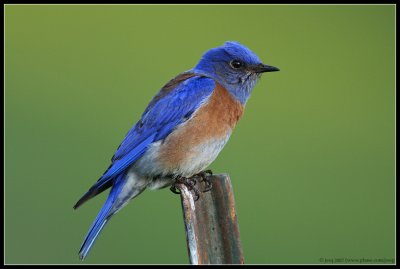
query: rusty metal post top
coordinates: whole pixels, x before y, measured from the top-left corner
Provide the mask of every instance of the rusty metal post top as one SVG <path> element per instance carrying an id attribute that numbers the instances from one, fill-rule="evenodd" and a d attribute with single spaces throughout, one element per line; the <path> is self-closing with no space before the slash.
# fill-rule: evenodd
<path id="1" fill-rule="evenodd" d="M 188 247 L 189 259 L 191 264 L 244 264 L 244 259 L 240 241 L 239 230 L 233 192 L 232 186 L 228 174 L 220 174 L 208 176 L 212 183 L 212 189 L 208 192 L 200 193 L 200 197 L 196 202 L 193 194 L 186 186 L 182 186 L 181 191 L 181 199 Z M 200 189 L 205 188 L 199 183 Z"/>

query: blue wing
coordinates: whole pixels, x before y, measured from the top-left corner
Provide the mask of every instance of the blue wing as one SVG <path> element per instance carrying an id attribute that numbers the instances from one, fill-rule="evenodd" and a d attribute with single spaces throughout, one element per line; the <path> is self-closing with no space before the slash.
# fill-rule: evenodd
<path id="1" fill-rule="evenodd" d="M 161 140 L 168 136 L 174 129 L 178 125 L 186 121 L 197 109 L 212 93 L 216 85 L 213 79 L 192 74 L 183 73 L 179 76 L 185 76 L 185 80 L 175 78 L 176 85 L 171 86 L 172 81 L 165 86 L 160 91 L 149 104 L 139 121 L 132 128 L 127 134 L 114 155 L 110 166 L 103 175 L 76 204 L 74 208 L 78 207 L 83 203 L 113 185 L 113 178 L 115 178 L 143 155 L 151 143 Z"/>

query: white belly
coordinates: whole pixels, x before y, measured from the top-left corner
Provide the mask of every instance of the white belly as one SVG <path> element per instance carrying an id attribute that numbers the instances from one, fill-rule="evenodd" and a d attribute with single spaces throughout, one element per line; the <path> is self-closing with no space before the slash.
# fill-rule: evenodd
<path id="1" fill-rule="evenodd" d="M 202 171 L 214 161 L 227 142 L 231 134 L 222 139 L 214 139 L 190 149 L 186 156 L 188 157 L 174 166 L 164 164 L 159 158 L 159 153 L 163 145 L 160 141 L 152 144 L 146 152 L 133 166 L 136 171 L 141 174 L 148 177 L 158 176 L 177 175 L 189 177 Z"/>

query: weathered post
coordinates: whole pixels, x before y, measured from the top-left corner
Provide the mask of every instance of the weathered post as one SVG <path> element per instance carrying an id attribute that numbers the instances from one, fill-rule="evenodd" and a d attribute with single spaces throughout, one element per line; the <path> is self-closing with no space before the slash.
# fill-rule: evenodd
<path id="1" fill-rule="evenodd" d="M 244 259 L 239 236 L 239 231 L 232 187 L 228 174 L 226 174 L 208 176 L 212 183 L 212 188 L 209 192 L 200 193 L 200 198 L 195 202 L 195 195 L 184 185 L 181 186 L 181 197 L 188 248 L 189 258 L 191 264 L 244 264 Z"/>

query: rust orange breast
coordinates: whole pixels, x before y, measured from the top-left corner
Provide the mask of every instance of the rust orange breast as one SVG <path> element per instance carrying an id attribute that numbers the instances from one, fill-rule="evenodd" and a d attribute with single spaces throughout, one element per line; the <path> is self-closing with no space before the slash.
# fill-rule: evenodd
<path id="1" fill-rule="evenodd" d="M 224 139 L 228 137 L 238 121 L 241 117 L 244 111 L 244 107 L 241 103 L 234 99 L 230 93 L 223 87 L 217 83 L 216 87 L 207 102 L 201 106 L 189 120 L 180 126 L 166 138 L 160 146 L 159 159 L 163 164 L 170 167 L 174 167 L 188 160 L 193 159 L 194 155 L 198 154 L 199 146 L 213 140 Z"/>

